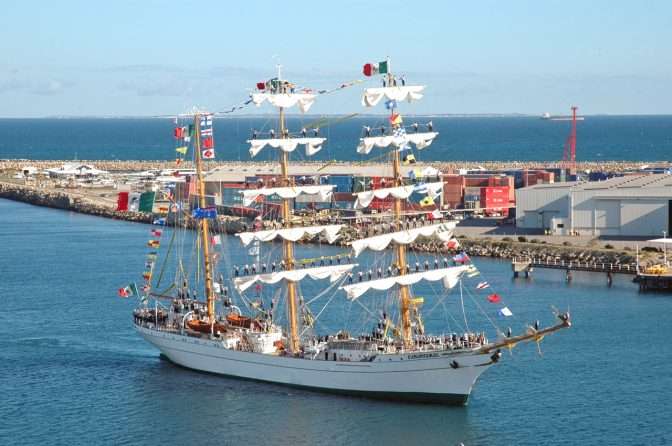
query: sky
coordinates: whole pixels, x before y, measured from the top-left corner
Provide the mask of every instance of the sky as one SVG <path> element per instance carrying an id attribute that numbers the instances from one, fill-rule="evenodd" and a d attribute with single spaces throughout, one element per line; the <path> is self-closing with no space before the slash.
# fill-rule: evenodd
<path id="1" fill-rule="evenodd" d="M 87 116 L 156 116 L 185 112 L 195 106 L 218 112 L 245 101 L 256 83 L 275 76 L 277 63 L 282 65 L 283 77 L 313 89 L 330 89 L 350 80 L 363 79 L 362 64 L 390 58 L 394 73 L 405 76 L 410 84 L 427 85 L 426 97 L 408 107 L 416 114 L 565 113 L 576 104 L 584 114 L 672 114 L 672 1 L 486 1 L 470 2 L 448 1 L 278 1 L 66 0 L 5 1 L 0 3 L 0 117 Z M 365 83 L 319 98 L 311 112 L 320 114 L 361 113 L 360 95 L 365 86 L 380 86 L 380 78 L 369 78 Z M 269 113 L 268 106 L 246 108 L 238 113 Z"/>

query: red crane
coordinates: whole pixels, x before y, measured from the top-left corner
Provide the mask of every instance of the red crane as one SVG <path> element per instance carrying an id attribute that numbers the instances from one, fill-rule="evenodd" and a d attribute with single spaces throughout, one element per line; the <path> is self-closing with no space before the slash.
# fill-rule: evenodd
<path id="1" fill-rule="evenodd" d="M 563 160 L 563 165 L 570 169 L 571 174 L 576 174 L 576 123 L 577 119 L 576 112 L 579 107 L 573 106 L 571 107 L 572 113 L 572 119 L 571 132 L 566 141 L 564 149 Z"/>

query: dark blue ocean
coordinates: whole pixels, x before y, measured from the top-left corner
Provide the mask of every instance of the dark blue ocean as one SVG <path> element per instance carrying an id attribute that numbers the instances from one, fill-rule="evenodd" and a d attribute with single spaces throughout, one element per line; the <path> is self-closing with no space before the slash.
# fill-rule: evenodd
<path id="1" fill-rule="evenodd" d="M 481 272 L 514 312 L 513 320 L 498 320 L 481 295 L 480 304 L 496 323 L 519 330 L 538 317 L 545 324 L 552 323 L 551 305 L 572 310 L 574 328 L 548 337 L 541 345 L 542 357 L 531 344 L 515 349 L 481 377 L 466 408 L 389 403 L 326 395 L 265 384 L 241 381 L 185 370 L 159 358 L 158 352 L 140 339 L 133 331 L 131 313 L 136 301 L 117 298 L 116 289 L 138 278 L 143 266 L 149 227 L 0 200 L 0 271 L 3 310 L 0 314 L 0 445 L 142 445 L 146 444 L 355 445 L 544 445 L 668 445 L 672 443 L 672 348 L 672 296 L 640 294 L 627 277 L 617 277 L 611 289 L 601 275 L 576 274 L 571 285 L 564 284 L 562 272 L 536 271 L 533 280 L 512 279 L 509 265 L 504 261 L 476 260 Z M 356 327 L 355 306 L 337 298 L 323 321 L 327 326 L 339 323 Z M 237 242 L 227 237 L 223 253 L 225 262 L 244 256 Z M 436 314 L 427 318 L 428 326 L 461 324 Z M 459 305 L 454 290 L 447 300 L 448 307 L 455 310 Z M 468 320 L 475 327 L 489 328 L 483 319 Z M 480 300 L 465 297 L 465 307 L 475 306 Z M 301 247 L 305 256 L 319 248 Z M 309 283 L 303 294 L 316 291 Z M 431 292 L 420 287 L 417 295 Z"/>
<path id="2" fill-rule="evenodd" d="M 175 154 L 172 134 L 173 120 L 167 118 L 157 119 L 0 119 L 0 158 L 53 159 L 113 159 L 164 160 L 173 159 Z M 418 160 L 456 160 L 479 161 L 489 160 L 552 161 L 562 159 L 564 144 L 570 132 L 570 122 L 542 120 L 536 117 L 417 117 L 407 116 L 404 124 L 433 122 L 434 128 L 440 135 L 430 148 L 415 155 Z M 588 116 L 586 120 L 578 123 L 577 138 L 577 160 L 592 161 L 611 160 L 664 161 L 672 159 L 672 116 Z M 320 160 L 368 160 L 378 155 L 374 152 L 367 156 L 359 156 L 355 150 L 364 125 L 379 126 L 386 123 L 385 117 L 324 118 L 307 116 L 302 118 L 294 117 L 289 119 L 289 129 L 296 133 L 303 127 L 319 126 L 321 135 L 328 138 L 323 150 L 312 159 Z M 251 136 L 252 129 L 267 131 L 275 122 L 270 116 L 266 118 L 241 116 L 216 119 L 214 129 L 217 158 L 221 160 L 250 160 L 245 141 Z M 269 160 L 274 151 L 265 150 L 256 157 L 260 160 Z M 297 152 L 293 155 L 297 160 L 304 156 Z"/>

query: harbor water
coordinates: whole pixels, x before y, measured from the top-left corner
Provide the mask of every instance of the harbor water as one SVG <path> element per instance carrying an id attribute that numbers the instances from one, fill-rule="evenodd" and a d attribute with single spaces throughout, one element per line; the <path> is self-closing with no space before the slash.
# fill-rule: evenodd
<path id="1" fill-rule="evenodd" d="M 56 160 L 76 159 L 97 160 L 171 160 L 175 157 L 172 119 L 167 118 L 118 118 L 112 119 L 90 118 L 56 119 L 0 119 L 0 159 L 13 158 Z M 565 142 L 570 132 L 571 122 L 543 120 L 537 117 L 523 116 L 493 117 L 448 117 L 412 116 L 413 105 L 405 104 L 402 109 L 407 127 L 416 122 L 423 124 L 433 120 L 433 129 L 441 134 L 428 149 L 416 154 L 417 161 L 449 161 L 454 160 L 477 161 L 556 161 L 562 159 Z M 577 160 L 586 161 L 620 160 L 631 161 L 668 161 L 672 145 L 672 116 L 590 116 L 577 124 Z M 368 160 L 379 156 L 378 151 L 366 156 L 358 155 L 355 150 L 364 125 L 374 126 L 373 134 L 377 135 L 381 126 L 390 127 L 385 116 L 370 116 L 347 119 L 335 116 L 324 119 L 314 116 L 290 117 L 287 128 L 297 133 L 303 128 L 320 127 L 320 136 L 328 138 L 323 149 L 311 160 Z M 250 138 L 253 129 L 267 133 L 276 121 L 270 117 L 234 116 L 214 120 L 214 133 L 218 160 L 250 160 L 246 140 Z M 274 155 L 273 151 L 263 150 L 254 160 L 269 161 Z M 300 150 L 292 156 L 297 159 L 305 157 Z"/>
<path id="2" fill-rule="evenodd" d="M 266 384 L 236 380 L 182 369 L 165 360 L 133 331 L 131 312 L 138 301 L 116 297 L 116 289 L 140 278 L 150 226 L 98 218 L 0 200 L 0 270 L 3 310 L 0 314 L 0 439 L 1 445 L 81 444 L 138 445 L 142 444 L 383 445 L 502 445 L 583 444 L 663 445 L 672 443 L 672 357 L 669 342 L 672 337 L 672 297 L 639 293 L 628 276 L 617 276 L 609 289 L 604 276 L 577 272 L 569 285 L 560 271 L 535 271 L 533 278 L 512 280 L 510 265 L 502 260 L 474 259 L 486 279 L 515 314 L 511 320 L 496 319 L 496 308 L 477 293 L 463 298 L 466 306 L 480 305 L 501 329 L 510 324 L 516 332 L 539 317 L 544 325 L 552 323 L 551 305 L 572 312 L 574 327 L 548 337 L 539 345 L 519 346 L 481 377 L 466 407 L 406 404 L 327 395 Z M 349 304 L 337 297 L 324 321 L 328 326 L 343 323 L 358 327 L 349 317 Z M 228 257 L 243 256 L 236 239 L 227 238 Z M 460 296 L 454 288 L 446 299 L 450 310 L 457 308 Z M 440 327 L 444 316 L 428 317 L 427 326 Z M 426 307 L 431 306 L 430 290 L 420 287 L 415 294 L 426 294 Z M 488 320 L 469 319 L 472 330 Z M 461 323 L 462 313 L 445 323 Z M 303 245 L 305 256 L 318 248 Z"/>

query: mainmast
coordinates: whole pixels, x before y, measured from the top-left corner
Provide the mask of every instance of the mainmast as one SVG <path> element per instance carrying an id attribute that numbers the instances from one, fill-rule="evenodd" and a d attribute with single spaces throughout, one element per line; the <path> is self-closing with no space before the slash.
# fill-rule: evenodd
<path id="1" fill-rule="evenodd" d="M 410 314 L 411 310 L 410 306 L 411 302 L 410 293 L 408 285 L 399 285 L 400 314 L 401 322 L 401 332 L 403 344 L 407 348 L 412 347 L 413 343 L 412 336 L 411 318 Z M 400 149 L 394 148 L 391 153 L 394 181 L 396 187 L 403 186 L 403 176 L 401 172 Z M 399 243 L 395 243 L 396 266 L 400 275 L 405 275 L 407 267 L 406 252 L 405 245 Z M 402 224 L 402 202 L 405 201 L 400 198 L 395 198 L 394 203 L 394 216 L 396 225 L 399 229 Z M 387 58 L 387 65 L 388 69 L 387 78 L 387 85 L 391 86 L 394 78 L 390 70 L 390 62 Z M 395 111 L 394 101 L 393 105 L 390 109 L 390 117 L 394 117 Z"/>
<path id="2" fill-rule="evenodd" d="M 293 240 L 297 240 L 296 231 L 313 235 L 324 232 L 328 239 L 336 240 L 340 225 L 294 228 L 292 224 L 292 199 L 301 194 L 330 194 L 332 186 L 296 186 L 289 174 L 289 152 L 293 151 L 300 145 L 305 146 L 306 156 L 312 156 L 320 150 L 325 139 L 318 136 L 316 128 L 312 137 L 307 136 L 307 131 L 303 129 L 301 137 L 291 137 L 286 125 L 285 109 L 297 105 L 302 113 L 307 112 L 314 102 L 316 94 L 304 89 L 296 92 L 296 86 L 282 79 L 279 64 L 277 77 L 268 81 L 257 83 L 257 92 L 251 94 L 251 101 L 258 106 L 267 101 L 279 109 L 279 119 L 278 136 L 275 130 L 271 131 L 268 138 L 258 138 L 259 134 L 255 130 L 250 141 L 250 154 L 253 158 L 266 146 L 280 150 L 281 187 L 264 188 L 257 191 L 262 195 L 279 195 L 282 200 L 281 210 L 282 228 L 272 230 L 238 234 L 245 245 L 253 239 L 269 242 L 277 236 L 283 237 L 283 258 L 284 270 L 278 273 L 286 273 L 295 269 L 294 248 Z M 299 327 L 299 300 L 295 281 L 289 278 L 285 278 L 287 291 L 288 327 L 288 350 L 295 355 L 300 350 Z M 244 199 L 254 200 L 258 194 L 244 194 Z"/>
<path id="3" fill-rule="evenodd" d="M 298 319 L 296 286 L 295 282 L 286 280 L 287 288 L 289 351 L 296 354 L 300 348 L 300 342 L 298 332 L 299 319 Z M 282 185 L 286 187 L 294 186 L 289 174 L 289 153 L 282 150 L 280 159 L 281 165 Z M 283 258 L 286 270 L 292 270 L 294 266 L 294 246 L 291 240 L 283 239 Z M 284 228 L 290 228 L 292 223 L 291 203 L 291 199 L 283 197 L 281 211 Z M 284 107 L 279 107 L 279 131 L 280 139 L 284 139 L 288 136 L 285 121 L 285 112 Z M 281 66 L 278 64 L 278 83 L 281 93 L 286 93 L 281 77 Z"/>
<path id="4" fill-rule="evenodd" d="M 207 310 L 208 322 L 212 325 L 215 321 L 215 300 L 213 290 L 213 276 L 212 267 L 209 250 L 209 226 L 207 218 L 199 218 L 200 241 L 203 255 L 205 278 L 205 291 L 207 302 Z M 201 114 L 197 111 L 194 115 L 194 138 L 196 166 L 196 174 L 199 199 L 199 207 L 203 210 L 206 206 L 206 196 L 202 165 L 200 135 L 201 137 L 200 122 Z"/>

